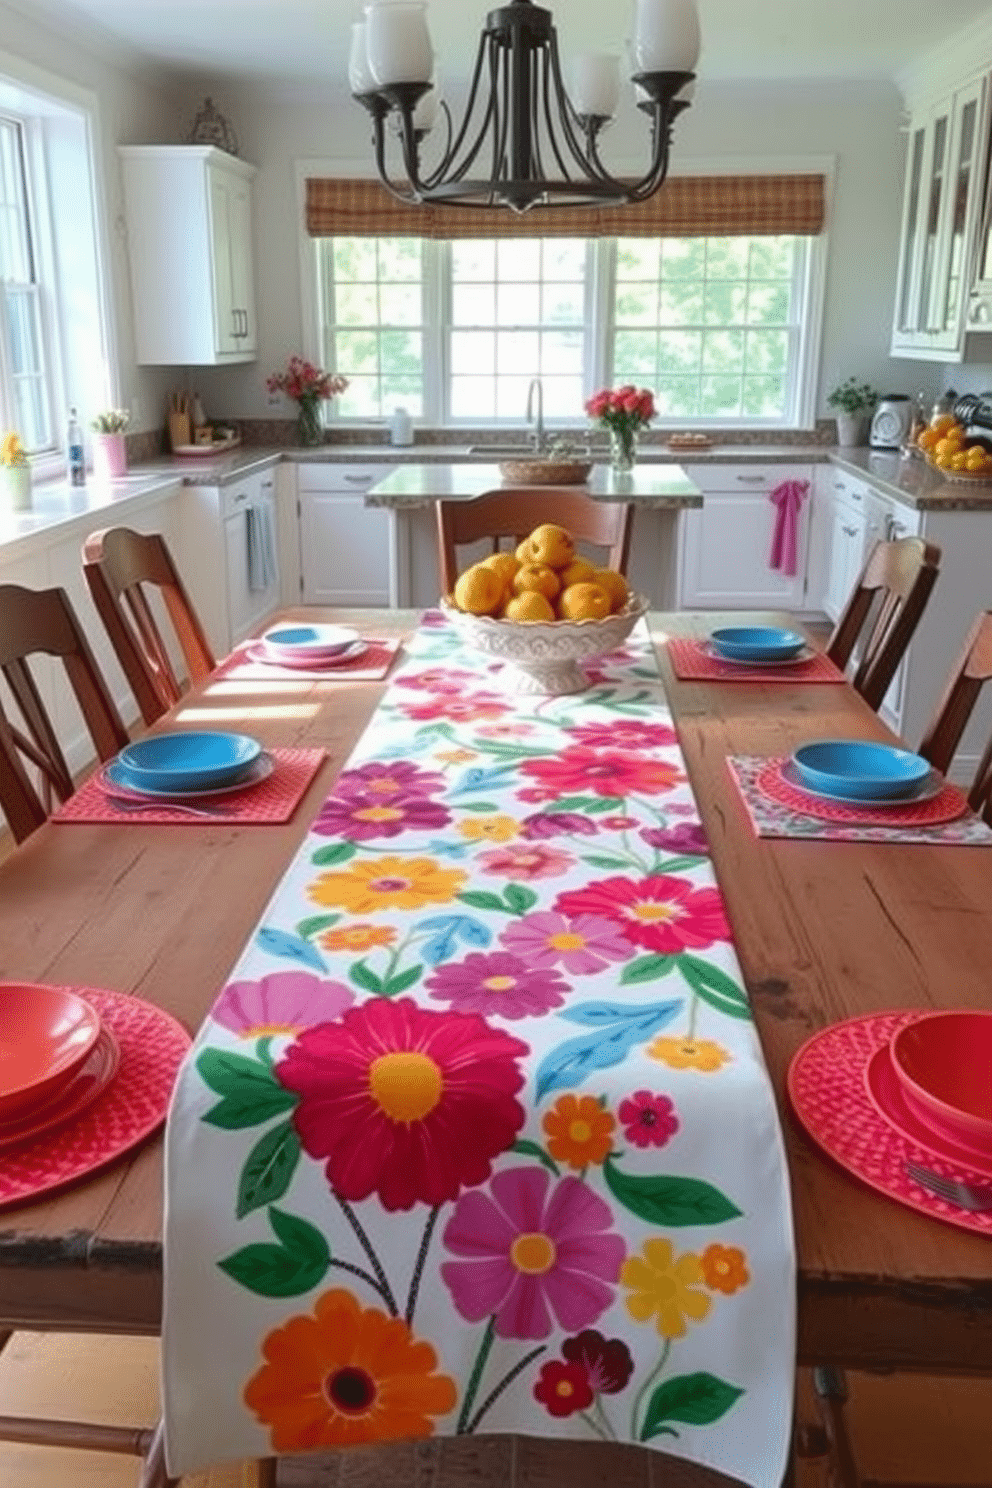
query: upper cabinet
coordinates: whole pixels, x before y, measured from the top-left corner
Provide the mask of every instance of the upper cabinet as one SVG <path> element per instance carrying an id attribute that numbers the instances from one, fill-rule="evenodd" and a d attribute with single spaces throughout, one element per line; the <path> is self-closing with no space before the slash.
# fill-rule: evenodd
<path id="1" fill-rule="evenodd" d="M 984 217 L 979 235 L 975 259 L 974 279 L 967 312 L 967 326 L 970 331 L 992 332 L 992 146 L 990 152 L 986 180 L 986 197 Z"/>
<path id="2" fill-rule="evenodd" d="M 963 356 L 976 243 L 985 201 L 989 135 L 989 79 L 983 76 L 952 92 L 938 104 L 916 111 L 911 119 L 891 354 L 939 361 L 958 360 Z"/>
<path id="3" fill-rule="evenodd" d="M 140 365 L 213 365 L 253 361 L 257 343 L 252 242 L 252 182 L 256 168 L 216 148 L 200 146 L 120 146 L 124 185 L 137 359 Z"/>

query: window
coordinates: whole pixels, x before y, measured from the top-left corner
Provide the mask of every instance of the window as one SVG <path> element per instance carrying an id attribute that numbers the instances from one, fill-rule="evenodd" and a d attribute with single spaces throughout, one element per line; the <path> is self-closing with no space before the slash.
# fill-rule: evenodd
<path id="1" fill-rule="evenodd" d="M 28 453 L 35 454 L 51 448 L 54 442 L 42 320 L 36 239 L 30 212 L 23 125 L 15 118 L 0 116 L 0 391 L 4 426 L 17 429 Z"/>
<path id="2" fill-rule="evenodd" d="M 809 332 L 816 239 L 800 235 L 693 237 L 459 239 L 451 242 L 401 238 L 318 238 L 322 327 L 321 356 L 351 381 L 335 412 L 342 418 L 384 418 L 396 404 L 434 423 L 522 422 L 530 378 L 542 378 L 545 416 L 584 424 L 583 401 L 597 386 L 628 381 L 654 388 L 660 422 L 787 427 L 809 417 Z"/>

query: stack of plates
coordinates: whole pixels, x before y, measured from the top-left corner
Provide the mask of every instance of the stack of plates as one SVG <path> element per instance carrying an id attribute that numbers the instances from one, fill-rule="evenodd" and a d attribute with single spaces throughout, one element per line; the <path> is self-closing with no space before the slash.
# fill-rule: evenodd
<path id="1" fill-rule="evenodd" d="M 871 806 L 902 805 L 927 798 L 942 788 L 942 778 L 922 756 L 900 748 L 870 741 L 826 740 L 806 744 L 794 753 L 785 772 L 790 781 L 811 794 L 840 802 Z"/>
<path id="2" fill-rule="evenodd" d="M 208 731 L 189 731 L 151 735 L 127 746 L 104 770 L 104 777 L 116 789 L 135 795 L 169 798 L 219 794 L 246 788 L 267 777 L 273 767 L 271 759 L 252 737 L 240 734 Z"/>
<path id="3" fill-rule="evenodd" d="M 904 1025 L 873 1056 L 865 1074 L 868 1095 L 884 1119 L 901 1133 L 935 1155 L 992 1175 L 992 1012 L 949 1011 L 925 1014 Z"/>
<path id="4" fill-rule="evenodd" d="M 0 1148 L 27 1141 L 75 1117 L 105 1089 L 116 1072 L 120 1053 L 113 1035 L 87 1001 L 71 989 L 34 984 L 0 983 Z"/>
<path id="5" fill-rule="evenodd" d="M 258 658 L 276 665 L 311 670 L 329 669 L 355 658 L 367 650 L 367 643 L 351 628 L 326 624 L 300 624 L 277 626 L 263 635 L 255 651 Z"/>

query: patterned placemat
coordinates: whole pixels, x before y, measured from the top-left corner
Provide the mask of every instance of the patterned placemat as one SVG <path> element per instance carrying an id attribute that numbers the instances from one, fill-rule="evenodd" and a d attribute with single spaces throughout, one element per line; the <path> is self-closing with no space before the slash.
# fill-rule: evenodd
<path id="1" fill-rule="evenodd" d="M 793 683 L 838 683 L 844 681 L 844 673 L 826 656 L 818 652 L 806 660 L 787 665 L 747 666 L 722 661 L 711 653 L 704 641 L 672 637 L 666 643 L 674 673 L 682 680 L 722 680 L 734 682 Z"/>
<path id="2" fill-rule="evenodd" d="M 289 682 L 293 681 L 380 680 L 386 676 L 402 644 L 399 638 L 370 640 L 367 651 L 347 662 L 324 668 L 302 668 L 276 664 L 264 658 L 265 652 L 258 641 L 245 642 L 218 664 L 213 674 L 214 679 L 246 681 Z"/>
<path id="3" fill-rule="evenodd" d="M 792 837 L 856 841 L 862 840 L 917 843 L 992 845 L 992 830 L 970 810 L 963 792 L 948 783 L 936 796 L 903 806 L 871 809 L 829 802 L 802 792 L 783 778 L 784 757 L 731 756 L 726 760 L 756 835 L 770 837 Z"/>
<path id="4" fill-rule="evenodd" d="M 158 824 L 201 826 L 222 823 L 239 825 L 284 823 L 289 820 L 326 756 L 325 749 L 294 749 L 276 748 L 268 751 L 277 766 L 269 777 L 246 790 L 217 796 L 192 798 L 186 804 L 191 810 L 151 801 L 137 810 L 128 804 L 119 806 L 102 788 L 99 770 L 51 818 L 58 822 Z"/>
<path id="5" fill-rule="evenodd" d="M 0 1207 L 22 1202 L 90 1174 L 130 1150 L 156 1130 L 165 1120 L 177 1072 L 191 1041 L 185 1029 L 167 1013 L 137 997 L 109 991 L 86 989 L 85 997 L 117 1039 L 121 1061 L 113 1079 L 92 1105 L 64 1126 L 4 1152 L 0 1168 Z"/>
<path id="6" fill-rule="evenodd" d="M 819 1032 L 798 1050 L 789 1068 L 787 1086 L 794 1112 L 810 1136 L 829 1156 L 868 1185 L 900 1203 L 951 1225 L 992 1236 L 992 1212 L 973 1213 L 943 1201 L 911 1180 L 905 1172 L 906 1161 L 928 1167 L 948 1178 L 987 1184 L 987 1175 L 956 1162 L 934 1156 L 932 1149 L 915 1144 L 885 1120 L 869 1096 L 866 1077 L 871 1058 L 905 1025 L 922 1014 L 905 1010 L 858 1017 L 831 1026 Z"/>

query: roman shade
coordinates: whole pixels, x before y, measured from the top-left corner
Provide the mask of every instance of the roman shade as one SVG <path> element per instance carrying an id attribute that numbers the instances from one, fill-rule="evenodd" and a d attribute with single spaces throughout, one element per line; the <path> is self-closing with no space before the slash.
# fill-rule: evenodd
<path id="1" fill-rule="evenodd" d="M 822 231 L 825 217 L 825 185 L 821 174 L 687 176 L 668 179 L 656 194 L 639 204 L 562 210 L 537 210 L 520 215 L 501 208 L 471 210 L 440 206 L 408 206 L 396 200 L 379 182 L 365 179 L 308 178 L 306 184 L 306 230 L 311 237 L 402 236 L 448 240 L 463 238 L 797 235 L 815 236 Z"/>

